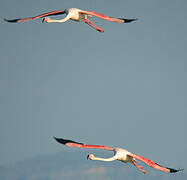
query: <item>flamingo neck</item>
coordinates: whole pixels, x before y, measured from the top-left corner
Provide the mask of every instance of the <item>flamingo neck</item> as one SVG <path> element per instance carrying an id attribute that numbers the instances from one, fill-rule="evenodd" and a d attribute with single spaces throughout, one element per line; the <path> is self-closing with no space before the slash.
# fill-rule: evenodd
<path id="1" fill-rule="evenodd" d="M 54 19 L 51 19 L 47 22 L 52 23 L 53 22 L 62 23 L 70 19 L 71 17 L 72 16 L 68 15 L 63 19 L 58 20 Z"/>
<path id="2" fill-rule="evenodd" d="M 95 157 L 91 159 L 93 160 L 106 161 L 107 161 L 107 162 L 116 160 L 116 157 L 106 158 Z"/>

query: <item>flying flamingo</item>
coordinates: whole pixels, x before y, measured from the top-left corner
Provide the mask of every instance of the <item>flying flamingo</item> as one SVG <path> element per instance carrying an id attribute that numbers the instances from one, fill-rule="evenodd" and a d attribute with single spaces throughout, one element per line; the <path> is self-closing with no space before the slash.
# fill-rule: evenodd
<path id="1" fill-rule="evenodd" d="M 138 155 L 132 153 L 127 151 L 127 150 L 120 148 L 115 148 L 99 145 L 88 145 L 70 140 L 59 138 L 54 137 L 55 140 L 60 143 L 67 146 L 72 147 L 87 148 L 96 149 L 100 149 L 109 150 L 114 152 L 114 156 L 109 158 L 104 158 L 96 157 L 92 154 L 87 155 L 87 159 L 94 160 L 105 161 L 109 162 L 110 161 L 118 160 L 123 162 L 126 163 L 131 163 L 135 166 L 141 171 L 145 174 L 146 172 L 143 168 L 143 167 L 137 164 L 137 160 L 139 160 L 143 162 L 149 166 L 158 170 L 169 173 L 175 173 L 179 171 L 181 171 L 184 169 L 174 169 L 166 167 L 164 167 L 158 164 L 153 162 L 153 161 Z"/>
<path id="2" fill-rule="evenodd" d="M 104 32 L 104 30 L 98 27 L 90 20 L 89 19 L 90 17 L 95 16 L 99 18 L 101 18 L 105 20 L 120 23 L 129 23 L 133 21 L 135 21 L 138 19 L 131 19 L 117 18 L 113 18 L 96 12 L 90 11 L 86 11 L 75 8 L 69 8 L 71 9 L 59 10 L 48 12 L 37 16 L 26 18 L 14 19 L 8 20 L 10 19 L 4 19 L 5 21 L 13 23 L 20 22 L 24 22 L 35 19 L 43 18 L 42 22 L 45 22 L 50 23 L 55 22 L 62 23 L 70 19 L 70 20 L 77 21 L 82 21 L 84 22 L 93 28 L 100 32 Z M 46 16 L 60 15 L 62 14 L 66 14 L 67 16 L 63 19 L 56 20 L 48 17 Z"/>

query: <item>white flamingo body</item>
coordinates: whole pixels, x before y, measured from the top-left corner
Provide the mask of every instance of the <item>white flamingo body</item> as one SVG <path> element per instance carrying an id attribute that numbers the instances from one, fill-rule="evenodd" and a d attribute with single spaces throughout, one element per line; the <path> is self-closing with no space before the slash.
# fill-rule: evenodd
<path id="1" fill-rule="evenodd" d="M 95 12 L 91 11 L 87 11 L 76 8 L 69 8 L 71 9 L 53 11 L 36 16 L 27 18 L 15 19 L 10 20 L 4 19 L 5 21 L 14 23 L 17 22 L 24 22 L 35 19 L 43 18 L 42 22 L 53 23 L 61 23 L 65 22 L 69 20 L 78 21 L 82 21 L 84 22 L 93 28 L 100 32 L 104 32 L 104 30 L 96 26 L 89 18 L 93 16 L 104 19 L 105 20 L 120 23 L 129 23 L 133 21 L 135 21 L 138 19 L 130 19 L 118 18 L 114 18 Z M 52 19 L 47 16 L 59 15 L 63 14 L 66 14 L 67 15 L 65 18 L 61 19 Z"/>
<path id="2" fill-rule="evenodd" d="M 88 19 L 89 15 L 81 13 L 79 13 L 84 11 L 76 8 L 71 8 L 67 10 L 65 10 L 65 12 L 67 15 L 65 18 L 59 21 L 58 19 L 57 22 L 64 22 L 70 19 L 74 21 L 81 21 L 83 19 Z M 50 21 L 51 22 L 54 20 Z"/>
<path id="3" fill-rule="evenodd" d="M 70 19 L 70 20 L 77 21 L 81 21 L 83 19 L 87 19 L 87 16 L 89 15 L 79 13 L 83 10 L 81 10 L 76 8 L 71 8 L 67 10 L 65 10 L 65 14 L 67 15 L 64 19 L 56 20 L 54 20 L 50 18 L 44 18 L 44 21 L 49 23 L 53 22 L 57 22 L 61 23 L 65 22 Z"/>
<path id="4" fill-rule="evenodd" d="M 139 170 L 145 174 L 147 172 L 142 168 L 144 167 L 137 164 L 138 161 L 136 160 L 139 160 L 143 162 L 149 166 L 158 170 L 169 173 L 175 173 L 184 169 L 174 169 L 166 167 L 164 167 L 156 163 L 155 163 L 151 160 L 138 155 L 132 153 L 122 148 L 114 148 L 106 146 L 98 145 L 88 145 L 70 140 L 59 138 L 54 137 L 56 141 L 64 145 L 71 147 L 87 148 L 94 149 L 102 149 L 109 150 L 114 152 L 114 156 L 107 158 L 96 157 L 92 154 L 87 155 L 87 159 L 94 160 L 110 162 L 111 161 L 118 160 L 124 163 L 130 163 L 137 167 L 138 169 Z"/>
<path id="5" fill-rule="evenodd" d="M 131 156 L 129 156 L 130 154 L 131 153 L 126 150 L 121 148 L 114 148 L 114 155 L 118 158 L 116 159 L 125 163 L 132 163 L 135 159 Z"/>
<path id="6" fill-rule="evenodd" d="M 113 148 L 114 156 L 110 158 L 100 158 L 96 157 L 92 154 L 89 154 L 88 158 L 92 160 L 96 160 L 107 161 L 112 161 L 117 160 L 121 161 L 125 163 L 132 163 L 135 159 L 131 156 L 129 156 L 130 154 L 131 153 L 126 150 L 121 148 L 114 148 L 114 150 Z"/>

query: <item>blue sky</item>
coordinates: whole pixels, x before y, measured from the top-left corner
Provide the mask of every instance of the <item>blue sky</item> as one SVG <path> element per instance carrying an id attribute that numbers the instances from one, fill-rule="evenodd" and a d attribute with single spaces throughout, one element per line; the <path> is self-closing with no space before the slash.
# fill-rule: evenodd
<path id="1" fill-rule="evenodd" d="M 187 2 L 183 0 L 177 1 L 162 0 L 153 1 L 123 0 L 107 2 L 103 0 L 87 1 L 76 0 L 60 1 L 39 0 L 26 2 L 22 0 L 13 1 L 4 0 L 0 1 L 0 18 L 12 18 L 27 17 L 50 11 L 74 7 L 86 10 L 93 10 L 114 17 L 138 18 L 139 20 L 131 24 L 118 24 L 94 18 L 94 22 L 106 32 L 100 33 L 93 30 L 84 23 L 68 22 L 61 24 L 42 24 L 40 20 L 32 21 L 26 23 L 10 24 L 1 20 L 0 43 L 1 50 L 0 73 L 0 142 L 1 146 L 0 151 L 1 164 L 9 163 L 43 154 L 58 152 L 64 147 L 58 145 L 51 137 L 55 136 L 62 137 L 92 144 L 102 144 L 110 146 L 119 146 L 133 152 L 174 167 L 181 167 L 186 168 L 186 137 L 187 97 L 186 46 L 187 38 L 186 34 L 187 30 L 186 20 L 187 16 Z"/>

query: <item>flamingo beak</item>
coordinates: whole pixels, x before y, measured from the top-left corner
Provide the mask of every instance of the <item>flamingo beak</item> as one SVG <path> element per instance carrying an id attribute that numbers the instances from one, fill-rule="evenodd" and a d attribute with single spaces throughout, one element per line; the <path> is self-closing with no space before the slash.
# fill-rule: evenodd
<path id="1" fill-rule="evenodd" d="M 89 155 L 87 155 L 87 161 L 89 159 Z"/>

